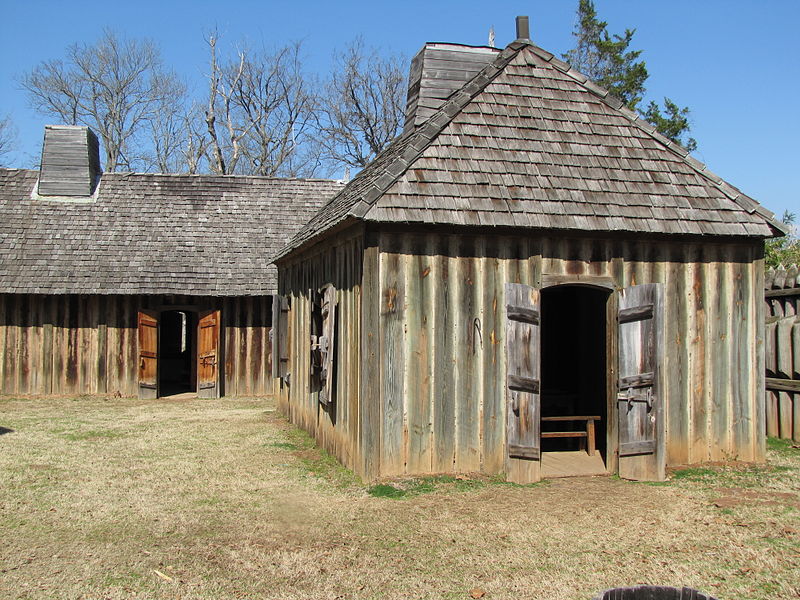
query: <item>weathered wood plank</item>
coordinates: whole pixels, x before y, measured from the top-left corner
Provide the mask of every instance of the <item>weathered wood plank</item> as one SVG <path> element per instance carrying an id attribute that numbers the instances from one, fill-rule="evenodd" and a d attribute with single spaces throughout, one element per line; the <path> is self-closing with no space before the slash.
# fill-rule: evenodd
<path id="1" fill-rule="evenodd" d="M 406 374 L 408 402 L 408 431 L 407 470 L 411 473 L 423 473 L 430 472 L 432 468 L 432 350 L 432 338 L 433 314 L 431 310 L 433 295 L 433 278 L 431 274 L 431 257 L 423 253 L 412 256 L 410 247 L 405 256 L 406 268 L 407 326 L 410 332 L 417 332 L 406 337 Z"/>
<path id="2" fill-rule="evenodd" d="M 455 273 L 451 274 L 451 264 L 449 256 L 449 236 L 437 240 L 432 261 L 432 275 L 434 279 L 433 328 L 434 340 L 433 366 L 434 370 L 433 439 L 432 469 L 436 472 L 453 472 L 455 463 L 455 391 L 453 365 L 452 360 L 454 323 L 452 309 L 451 294 L 455 285 Z"/>
<path id="3" fill-rule="evenodd" d="M 381 255 L 380 261 L 381 317 L 381 400 L 382 412 L 381 437 L 382 443 L 381 474 L 390 475 L 397 475 L 404 472 L 403 456 L 404 438 L 403 440 L 405 391 L 403 378 L 404 366 L 404 330 L 403 326 L 406 298 L 399 254 L 392 253 Z"/>
<path id="4" fill-rule="evenodd" d="M 800 391 L 791 394 L 792 404 L 792 439 L 796 442 L 800 442 Z"/>
<path id="5" fill-rule="evenodd" d="M 504 470 L 505 458 L 505 426 L 504 415 L 505 399 L 504 395 L 505 373 L 501 348 L 503 321 L 501 298 L 498 289 L 503 283 L 498 261 L 496 240 L 481 238 L 476 247 L 476 253 L 482 265 L 480 272 L 480 293 L 481 345 L 481 394 L 483 399 L 481 420 L 482 442 L 482 472 L 492 474 L 500 473 Z"/>
<path id="6" fill-rule="evenodd" d="M 798 318 L 792 328 L 792 340 L 791 344 L 793 349 L 792 354 L 793 358 L 792 363 L 792 377 L 795 379 L 800 379 L 800 320 Z"/>
<path id="7" fill-rule="evenodd" d="M 781 391 L 800 392 L 800 380 L 793 380 L 777 378 L 766 378 L 766 390 Z"/>
<path id="8" fill-rule="evenodd" d="M 726 353 L 730 357 L 727 363 L 718 363 L 723 376 L 729 382 L 730 416 L 728 421 L 729 441 L 725 454 L 720 453 L 715 459 L 724 460 L 728 457 L 734 456 L 744 460 L 757 460 L 756 438 L 764 434 L 754 429 L 757 395 L 751 393 L 749 382 L 752 373 L 756 368 L 753 352 L 755 333 L 753 326 L 753 302 L 761 300 L 754 298 L 758 292 L 753 287 L 750 266 L 740 262 L 734 262 L 725 266 L 730 282 L 727 289 L 720 289 L 715 292 L 733 299 L 730 320 L 730 334 L 724 339 L 730 350 Z"/>
<path id="9" fill-rule="evenodd" d="M 766 415 L 766 428 L 767 436 L 774 437 L 778 436 L 779 432 L 779 406 L 778 402 L 779 392 L 767 389 L 765 393 Z M 768 377 L 766 381 L 770 381 Z"/>
<path id="10" fill-rule="evenodd" d="M 787 439 L 792 439 L 793 435 L 793 417 L 792 396 L 789 392 L 783 391 L 778 391 L 778 403 L 779 421 L 778 434 L 780 438 Z"/>
<path id="11" fill-rule="evenodd" d="M 462 472 L 478 472 L 481 466 L 481 404 L 479 374 L 481 357 L 480 338 L 480 320 L 478 316 L 478 305 L 480 293 L 475 287 L 479 268 L 479 260 L 471 257 L 472 249 L 470 240 L 462 240 L 456 249 L 460 257 L 457 261 L 456 285 L 458 289 L 455 302 L 457 317 L 453 360 L 456 364 L 457 407 L 456 416 L 457 431 L 456 448 L 456 470 Z"/>
<path id="12" fill-rule="evenodd" d="M 381 300 L 378 245 L 374 240 L 365 240 L 363 255 L 363 273 L 362 277 L 360 354 L 361 358 L 359 435 L 360 473 L 365 480 L 372 480 L 380 474 L 381 443 L 380 438 L 381 424 L 380 395 L 381 391 L 380 372 L 380 333 L 381 321 L 380 314 Z"/>
<path id="13" fill-rule="evenodd" d="M 729 410 L 728 404 L 736 402 L 733 392 L 730 371 L 730 362 L 737 356 L 738 340 L 734 340 L 733 329 L 735 322 L 731 305 L 735 291 L 731 286 L 732 273 L 728 264 L 717 264 L 718 256 L 712 256 L 703 293 L 709 296 L 708 353 L 705 359 L 710 380 L 706 387 L 707 417 L 710 422 L 706 442 L 709 449 L 709 459 L 720 460 L 729 453 L 732 433 L 731 428 L 731 420 L 735 420 L 737 412 Z M 714 360 L 719 356 L 728 357 L 728 360 Z"/>
<path id="14" fill-rule="evenodd" d="M 792 378 L 793 373 L 793 353 L 792 330 L 796 322 L 796 317 L 791 316 L 780 319 L 777 323 L 775 329 L 775 351 L 776 355 L 775 364 L 775 372 L 778 377 Z"/>
<path id="15" fill-rule="evenodd" d="M 775 376 L 777 373 L 777 345 L 776 341 L 777 329 L 777 322 L 773 322 L 765 324 L 765 367 L 766 371 L 769 376 Z"/>
<path id="16" fill-rule="evenodd" d="M 800 296 L 800 287 L 796 288 L 792 288 L 772 290 L 766 290 L 764 294 L 765 298 L 790 298 Z"/>
<path id="17" fill-rule="evenodd" d="M 764 399 L 765 394 L 764 381 L 765 377 L 764 358 L 764 333 L 765 303 L 758 296 L 763 289 L 765 280 L 763 254 L 763 244 L 757 242 L 751 247 L 750 254 L 752 260 L 753 278 L 753 288 L 751 306 L 750 324 L 751 332 L 749 337 L 754 345 L 754 363 L 752 363 L 750 382 L 751 388 L 750 394 L 754 405 L 754 419 L 752 428 L 754 439 L 754 460 L 763 461 L 766 455 L 766 437 L 764 433 L 766 429 L 766 409 Z"/>

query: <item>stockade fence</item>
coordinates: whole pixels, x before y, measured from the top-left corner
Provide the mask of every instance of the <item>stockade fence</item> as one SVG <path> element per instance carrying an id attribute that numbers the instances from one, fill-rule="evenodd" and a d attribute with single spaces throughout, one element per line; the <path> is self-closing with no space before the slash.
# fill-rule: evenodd
<path id="1" fill-rule="evenodd" d="M 788 439 L 800 442 L 800 281 L 797 264 L 787 267 L 771 268 L 767 270 L 765 280 L 766 325 L 765 332 L 766 387 L 765 402 L 767 435 Z"/>

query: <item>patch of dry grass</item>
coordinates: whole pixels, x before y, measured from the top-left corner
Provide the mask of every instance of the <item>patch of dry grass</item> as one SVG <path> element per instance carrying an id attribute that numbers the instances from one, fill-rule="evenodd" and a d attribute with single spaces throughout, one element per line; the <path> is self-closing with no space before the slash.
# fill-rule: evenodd
<path id="1" fill-rule="evenodd" d="M 466 598 L 473 587 L 485 590 L 487 598 L 588 599 L 603 588 L 640 583 L 693 586 L 726 600 L 797 598 L 800 593 L 800 451 L 783 445 L 770 450 L 770 466 L 687 470 L 665 485 L 634 484 L 611 478 L 562 479 L 528 487 L 504 485 L 493 479 L 430 478 L 386 483 L 404 492 L 395 499 L 374 494 L 277 415 L 270 400 L 152 402 L 84 398 L 77 400 L 0 400 L 0 427 L 13 431 L 0 435 L 0 596 L 11 598 L 282 598 L 289 599 Z"/>

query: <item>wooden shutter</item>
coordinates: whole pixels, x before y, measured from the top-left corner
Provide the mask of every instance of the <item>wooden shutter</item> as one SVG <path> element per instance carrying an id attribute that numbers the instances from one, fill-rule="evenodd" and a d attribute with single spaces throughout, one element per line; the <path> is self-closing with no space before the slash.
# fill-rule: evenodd
<path id="1" fill-rule="evenodd" d="M 637 480 L 663 480 L 665 475 L 663 387 L 660 376 L 664 353 L 663 338 L 663 293 L 661 284 L 645 284 L 624 289 L 620 292 L 618 322 L 619 331 L 618 374 L 618 395 L 617 399 L 619 442 L 619 474 L 622 478 Z"/>
<path id="2" fill-rule="evenodd" d="M 506 305 L 507 395 L 507 436 L 509 457 L 515 458 L 540 459 L 540 313 L 539 290 L 522 284 L 506 284 Z"/>
<path id="3" fill-rule="evenodd" d="M 158 397 L 158 327 L 159 321 L 157 312 L 141 310 L 138 314 L 138 388 L 139 399 L 153 399 Z"/>
<path id="4" fill-rule="evenodd" d="M 288 298 L 278 294 L 272 296 L 272 325 L 270 333 L 272 358 L 272 375 L 274 378 L 285 377 L 288 373 L 289 356 L 288 355 L 288 319 L 289 309 Z"/>
<path id="5" fill-rule="evenodd" d="M 334 400 L 334 384 L 336 320 L 336 288 L 331 285 L 326 285 L 320 290 L 321 300 L 322 334 L 319 339 L 319 343 L 321 354 L 321 386 L 319 398 L 321 403 L 326 404 Z"/>
<path id="6" fill-rule="evenodd" d="M 217 398 L 220 394 L 220 346 L 221 312 L 218 310 L 202 311 L 199 316 L 198 329 L 197 395 L 201 398 Z"/>

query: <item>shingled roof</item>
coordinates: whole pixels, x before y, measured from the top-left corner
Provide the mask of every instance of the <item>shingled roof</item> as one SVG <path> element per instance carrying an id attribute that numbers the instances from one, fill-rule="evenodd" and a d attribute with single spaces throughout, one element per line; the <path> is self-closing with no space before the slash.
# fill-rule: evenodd
<path id="1" fill-rule="evenodd" d="M 401 135 L 304 226 L 275 259 L 308 244 L 337 224 L 358 220 L 386 223 L 498 226 L 544 229 L 719 236 L 771 237 L 785 231 L 773 214 L 714 174 L 679 145 L 666 138 L 617 99 L 557 58 L 526 40 L 516 40 L 497 55 L 496 59 L 452 96 L 427 121 Z"/>
<path id="2" fill-rule="evenodd" d="M 35 192 L 39 171 L 0 169 L 0 293 L 163 294 L 237 296 L 266 294 L 276 292 L 276 272 L 268 259 L 331 197 L 343 188 L 336 181 L 235 176 L 127 174 L 105 173 L 92 199 L 44 199 Z"/>

